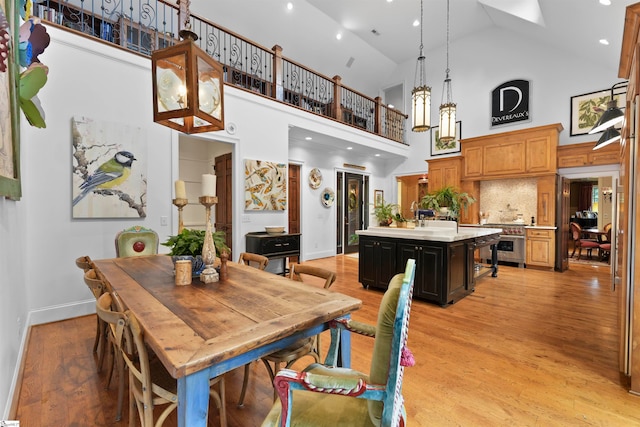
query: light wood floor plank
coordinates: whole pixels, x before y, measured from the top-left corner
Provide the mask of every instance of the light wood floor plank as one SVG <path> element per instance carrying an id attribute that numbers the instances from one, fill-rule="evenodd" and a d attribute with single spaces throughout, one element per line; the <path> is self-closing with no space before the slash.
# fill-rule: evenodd
<path id="1" fill-rule="evenodd" d="M 482 279 L 473 294 L 446 308 L 414 300 L 408 342 L 418 363 L 405 371 L 403 388 L 410 426 L 621 426 L 640 425 L 640 398 L 627 393 L 626 380 L 617 372 L 618 349 L 617 294 L 610 290 L 608 268 L 571 264 L 571 270 L 563 273 L 500 266 L 499 277 Z M 22 427 L 57 425 L 82 426 L 127 425 L 127 409 L 120 423 L 114 423 L 116 396 L 115 383 L 109 391 L 104 389 L 107 370 L 97 373 L 97 358 L 91 352 L 95 327 L 95 315 L 32 327 L 17 415 Z M 228 423 L 230 427 L 258 426 L 271 405 L 272 393 L 264 365 L 253 362 L 251 379 L 244 409 L 235 407 L 242 381 L 242 369 L 226 374 Z M 337 271 L 338 279 L 331 289 L 363 300 L 363 308 L 352 315 L 354 319 L 374 323 L 382 292 L 363 289 L 357 279 L 358 259 L 348 256 L 337 256 L 308 263 Z M 368 372 L 372 342 L 362 337 L 353 337 L 353 368 Z M 219 426 L 217 410 L 211 407 L 209 426 Z M 164 425 L 175 426 L 175 415 Z"/>

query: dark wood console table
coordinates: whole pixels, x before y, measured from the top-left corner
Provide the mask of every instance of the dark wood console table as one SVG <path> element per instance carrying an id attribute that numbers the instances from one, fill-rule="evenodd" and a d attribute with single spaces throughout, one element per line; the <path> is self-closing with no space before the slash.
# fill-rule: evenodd
<path id="1" fill-rule="evenodd" d="M 270 234 L 266 232 L 252 232 L 246 234 L 246 251 L 262 255 L 270 259 L 282 259 L 282 274 L 286 275 L 287 271 L 286 262 L 286 257 L 300 256 L 300 233 L 294 233 Z"/>

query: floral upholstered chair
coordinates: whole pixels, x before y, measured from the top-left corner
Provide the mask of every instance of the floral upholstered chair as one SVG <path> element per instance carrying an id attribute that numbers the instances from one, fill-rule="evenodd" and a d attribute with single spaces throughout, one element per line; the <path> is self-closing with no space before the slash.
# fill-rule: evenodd
<path id="1" fill-rule="evenodd" d="M 376 327 L 347 319 L 337 319 L 331 327 L 332 342 L 324 365 L 314 363 L 302 372 L 286 369 L 280 370 L 274 381 L 279 397 L 261 426 L 378 426 L 387 427 L 404 426 L 406 417 L 401 393 L 404 367 L 414 365 L 413 357 L 406 346 L 416 261 L 409 259 L 404 274 L 397 274 L 391 280 L 381 302 Z M 350 369 L 336 367 L 340 333 L 343 329 L 375 338 L 369 375 Z"/>
<path id="2" fill-rule="evenodd" d="M 140 226 L 134 226 L 121 231 L 117 234 L 115 239 L 116 253 L 116 257 L 124 257 L 144 255 L 153 255 L 158 253 L 159 241 L 158 234 L 153 230 Z"/>

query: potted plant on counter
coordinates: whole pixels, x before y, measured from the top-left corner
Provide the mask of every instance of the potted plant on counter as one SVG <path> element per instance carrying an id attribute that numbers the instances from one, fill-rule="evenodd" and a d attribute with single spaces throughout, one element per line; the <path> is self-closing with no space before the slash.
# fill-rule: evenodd
<path id="1" fill-rule="evenodd" d="M 399 212 L 397 213 L 396 213 L 394 217 L 394 221 L 396 222 L 396 227 L 401 228 L 406 228 L 407 226 L 407 219 Z"/>
<path id="2" fill-rule="evenodd" d="M 380 204 L 376 206 L 374 204 L 374 214 L 380 226 L 387 226 L 391 224 L 394 218 L 393 210 L 397 208 L 397 204 L 387 203 L 383 199 Z"/>
<path id="3" fill-rule="evenodd" d="M 466 209 L 468 206 L 476 201 L 474 197 L 465 192 L 461 192 L 452 186 L 446 186 L 431 193 L 427 193 L 421 200 L 421 206 L 426 209 L 440 210 L 441 214 L 445 214 L 452 217 L 457 218 L 461 208 Z"/>

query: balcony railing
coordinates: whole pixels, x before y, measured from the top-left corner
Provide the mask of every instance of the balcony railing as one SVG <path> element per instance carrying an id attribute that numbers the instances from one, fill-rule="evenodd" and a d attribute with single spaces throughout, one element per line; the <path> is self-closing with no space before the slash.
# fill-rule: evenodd
<path id="1" fill-rule="evenodd" d="M 268 49 L 197 16 L 191 15 L 192 30 L 198 35 L 197 45 L 223 65 L 225 73 L 225 83 L 349 125 L 404 144 L 405 124 L 408 116 L 382 103 L 380 97 L 371 98 L 343 85 L 340 77 L 329 78 L 282 56 L 282 49 L 278 46 Z M 149 56 L 153 50 L 161 49 L 179 42 L 177 34 L 179 30 L 178 8 L 161 0 L 89 0 L 46 0 L 34 6 L 33 14 L 60 27 L 96 38 L 142 55 Z"/>

